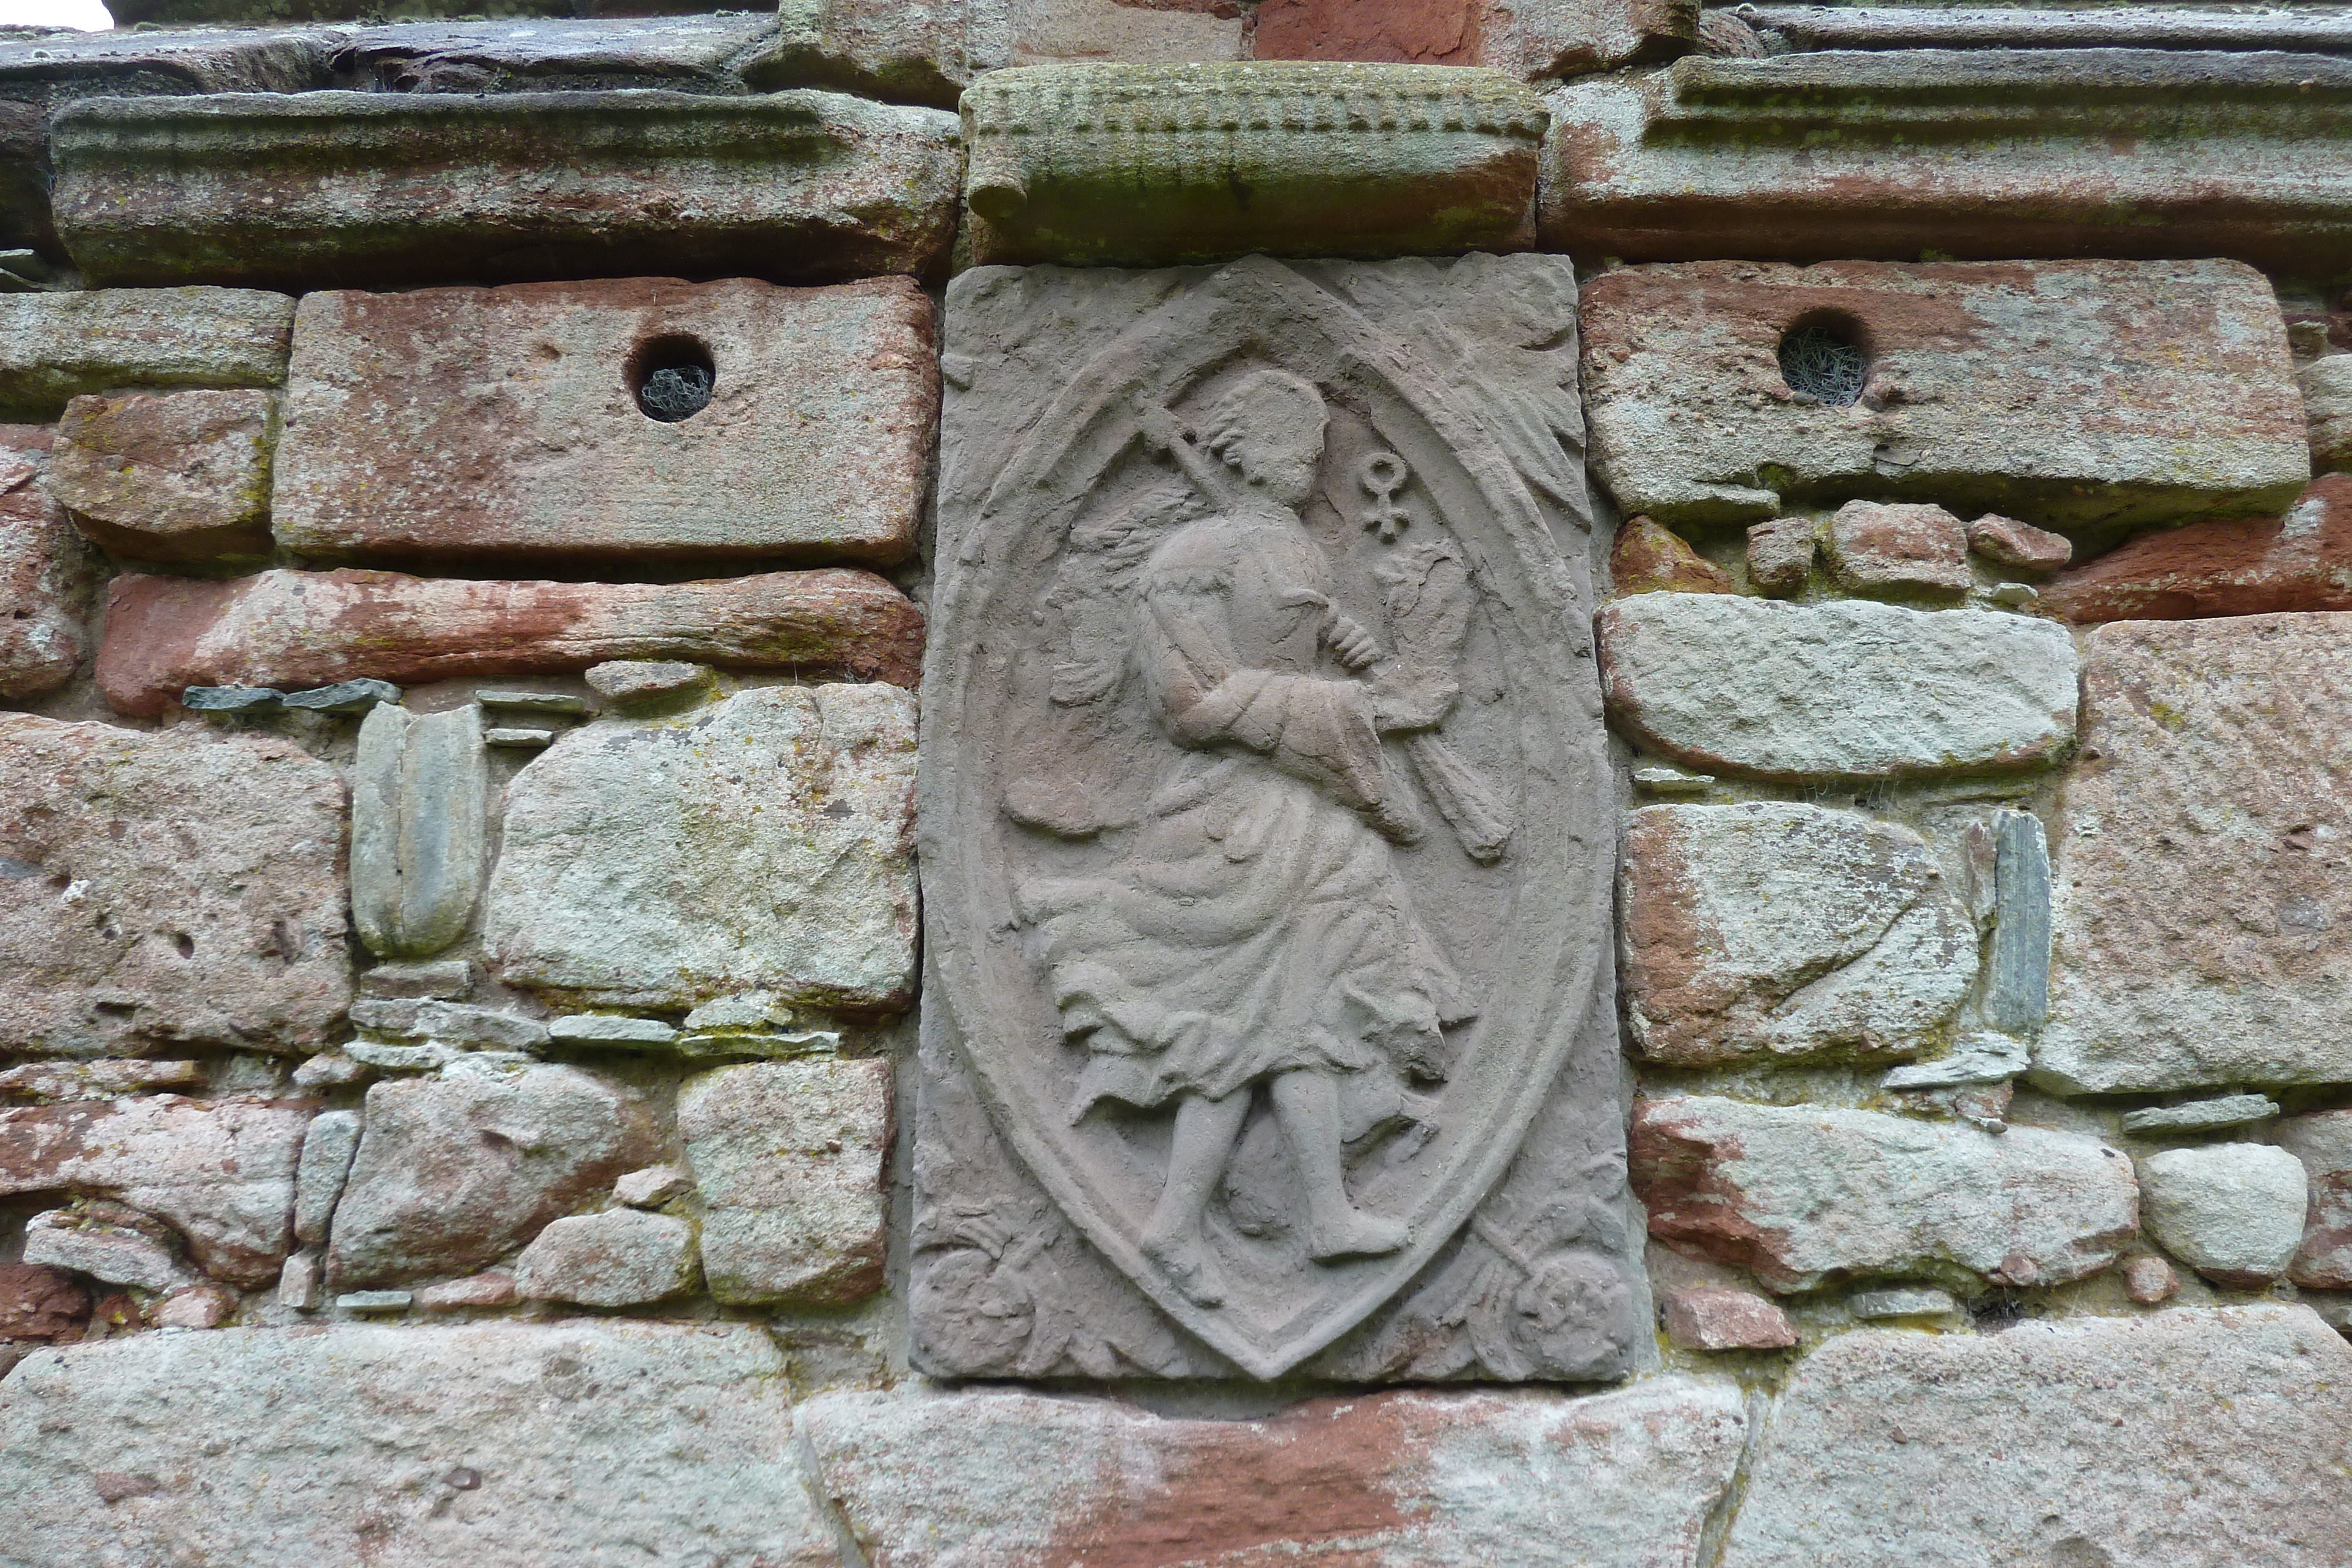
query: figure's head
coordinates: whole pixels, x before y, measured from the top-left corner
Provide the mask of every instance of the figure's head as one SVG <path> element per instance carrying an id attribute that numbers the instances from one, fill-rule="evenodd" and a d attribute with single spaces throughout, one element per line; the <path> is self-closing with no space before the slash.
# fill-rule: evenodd
<path id="1" fill-rule="evenodd" d="M 1202 442 L 1209 451 L 1241 472 L 1249 484 L 1288 507 L 1299 507 L 1312 492 L 1324 447 L 1328 413 L 1321 395 L 1311 382 L 1282 370 L 1262 369 L 1246 373 L 1216 398 L 1203 421 Z"/>

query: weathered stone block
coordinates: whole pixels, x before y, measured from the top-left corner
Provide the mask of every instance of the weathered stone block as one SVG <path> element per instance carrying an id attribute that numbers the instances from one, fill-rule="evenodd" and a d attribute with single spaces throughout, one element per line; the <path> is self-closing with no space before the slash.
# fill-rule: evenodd
<path id="1" fill-rule="evenodd" d="M 370 675 L 408 685 L 448 678 L 573 673 L 608 660 L 683 658 L 730 667 L 792 671 L 805 678 L 835 677 L 912 685 L 919 675 L 924 617 L 907 596 L 875 573 L 845 569 L 768 573 L 699 582 L 615 584 L 433 579 L 351 569 L 318 573 L 278 570 L 225 582 L 145 576 L 117 577 L 110 586 L 108 614 L 95 674 L 116 712 L 158 717 L 191 685 L 306 686 Z"/>
<path id="2" fill-rule="evenodd" d="M 2284 1119 L 2274 1131 L 2278 1145 L 2294 1155 L 2305 1167 L 2308 1191 L 2306 1228 L 2290 1269 L 2295 1284 L 2319 1289 L 2352 1289 L 2352 1112 L 2331 1112 Z"/>
<path id="3" fill-rule="evenodd" d="M 1742 13 L 1760 30 L 1775 35 L 1787 50 L 1805 52 L 1948 48 L 2004 49 L 2129 47 L 2325 53 L 2352 53 L 2352 19 L 2336 13 L 2295 11 L 2246 12 L 2148 6 L 2050 10 L 1978 5 L 1927 8 L 1895 5 L 1844 6 L 1770 5 L 1744 6 Z"/>
<path id="4" fill-rule="evenodd" d="M 362 1130 L 360 1113 L 351 1111 L 330 1111 L 314 1117 L 304 1134 L 297 1172 L 292 1219 L 296 1241 L 312 1247 L 326 1240 L 332 1214 L 344 1188 Z"/>
<path id="5" fill-rule="evenodd" d="M 487 874 L 490 825 L 488 759 L 478 703 L 424 716 L 389 702 L 376 706 L 362 723 L 353 767 L 351 868 L 354 927 L 370 950 L 382 956 L 413 958 L 425 957 L 455 943 L 466 931 Z"/>
<path id="6" fill-rule="evenodd" d="M 2309 477 L 2302 405 L 2274 295 L 2262 274 L 2233 261 L 1781 266 L 1710 261 L 1623 268 L 1596 277 L 1584 293 L 1584 365 L 1594 468 L 1622 507 L 1674 524 L 1769 517 L 1790 503 L 1902 497 L 2006 514 L 2069 532 L 2284 508 Z M 1783 357 L 1792 334 L 1811 329 L 1845 346 L 1849 382 L 1828 401 L 1801 367 L 1794 383 Z"/>
<path id="7" fill-rule="evenodd" d="M 271 547 L 269 526 L 270 461 L 278 434 L 275 393 L 244 390 L 77 397 L 68 405 L 49 462 L 47 485 L 84 534 L 119 557 L 145 561 L 203 564 L 267 558 Z"/>
<path id="8" fill-rule="evenodd" d="M 1654 805 L 1631 814 L 1621 876 L 1622 975 L 1631 1030 L 1646 1058 L 1683 1066 L 1761 1058 L 1800 1060 L 1840 1053 L 1906 1054 L 1941 1040 L 1977 977 L 1977 928 L 1923 841 L 1910 829 L 1847 812 L 1793 803 L 1755 802 L 1728 806 Z"/>
<path id="9" fill-rule="evenodd" d="M 2139 1162 L 2149 1232 L 2166 1249 L 2217 1282 L 2252 1289 L 2263 1287 L 2285 1271 L 2304 1237 L 2306 1186 L 2304 1164 L 2286 1149 L 2259 1144 L 2225 1143 L 2162 1150 Z"/>
<path id="10" fill-rule="evenodd" d="M 1621 527 L 1612 549 L 1610 566 L 1611 585 L 1615 594 L 1664 591 L 1691 592 L 1736 592 L 1728 573 L 1700 554 L 1678 535 L 1646 517 L 1635 517 Z"/>
<path id="11" fill-rule="evenodd" d="M 377 294 L 333 291 L 307 295 L 299 308 L 273 504 L 278 541 L 311 558 L 638 562 L 825 558 L 889 563 L 910 552 L 927 478 L 938 393 L 931 305 L 911 280 L 889 277 L 820 289 L 782 289 L 747 278 L 706 284 L 639 278 Z M 708 405 L 681 418 L 645 402 L 646 378 L 683 366 L 704 374 Z"/>
<path id="12" fill-rule="evenodd" d="M 15 35 L 0 42 L 0 98 L 48 106 L 87 96 L 134 97 L 239 92 L 300 92 L 328 86 L 328 53 L 341 39 L 333 33 L 289 28 L 135 28 L 158 0 L 120 0 L 119 30 Z M 250 0 L 240 16 L 235 0 L 207 0 L 219 14 L 212 19 L 247 22 L 272 20 Z M 181 22 L 204 19 L 182 15 Z"/>
<path id="13" fill-rule="evenodd" d="M 89 1291 L 68 1273 L 40 1266 L 22 1263 L 0 1263 L 0 1342 L 42 1342 L 77 1337 L 92 1307 Z"/>
<path id="14" fill-rule="evenodd" d="M 341 30 L 331 60 L 337 87 L 414 93 L 470 93 L 582 89 L 669 89 L 689 92 L 740 94 L 746 86 L 737 65 L 760 56 L 773 37 L 774 21 L 755 12 L 656 16 L 655 10 L 685 8 L 675 0 L 635 0 L 635 16 L 548 15 L 529 20 L 410 21 Z M 334 6 L 357 16 L 381 9 L 364 0 L 290 0 L 313 13 Z M 504 0 L 499 8 L 512 16 L 532 8 L 560 13 L 567 9 L 562 0 Z M 222 4 L 224 0 L 177 0 L 177 4 Z M 155 5 L 157 0 L 125 0 L 131 5 Z"/>
<path id="15" fill-rule="evenodd" d="M 55 420 L 73 397 L 130 387 L 263 388 L 278 385 L 285 376 L 296 302 L 286 295 L 245 289 L 193 287 L 164 289 L 106 289 L 0 295 L 0 413 L 16 419 Z"/>
<path id="16" fill-rule="evenodd" d="M 832 1303 L 859 1301 L 883 1286 L 887 1193 L 883 1173 L 891 1141 L 891 1071 L 887 1060 L 845 1060 L 794 1063 L 756 1063 L 720 1069 L 688 1081 L 678 1092 L 678 1124 L 705 1207 L 701 1246 L 705 1271 L 712 1295 L 728 1303 Z"/>
<path id="17" fill-rule="evenodd" d="M 233 1099 L 198 1102 L 176 1094 L 0 1110 L 0 1195 L 74 1192 L 112 1198 L 166 1221 L 182 1234 L 194 1260 L 208 1272 L 249 1288 L 268 1282 L 291 1248 L 290 1223 L 298 1156 L 313 1103 Z"/>
<path id="18" fill-rule="evenodd" d="M 425 94 L 320 92 L 88 101 L 66 107 L 52 121 L 53 211 L 64 245 L 94 283 L 259 282 L 300 288 L 583 277 L 759 276 L 797 284 L 942 268 L 953 232 L 960 156 L 954 120 L 944 113 L 808 91 L 723 97 L 649 90 L 628 93 Z"/>
<path id="19" fill-rule="evenodd" d="M 1759 591 L 1776 598 L 1793 597 L 1806 587 L 1816 553 L 1818 521 L 1810 517 L 1775 518 L 1752 525 L 1747 529 L 1746 559 L 1750 583 Z"/>
<path id="20" fill-rule="evenodd" d="M 658 1156 L 660 1146 L 650 1113 L 637 1095 L 578 1068 L 547 1065 L 499 1076 L 476 1075 L 375 1083 L 368 1092 L 362 1137 L 334 1219 L 327 1263 L 334 1289 L 398 1284 L 477 1270 L 521 1245 L 551 1220 L 601 1199 L 615 1177 Z"/>
<path id="21" fill-rule="evenodd" d="M 1841 586 L 1853 592 L 1880 597 L 1901 596 L 1955 599 L 1972 586 L 1967 532 L 1958 518 L 1939 506 L 1854 501 L 1841 507 L 1822 528 L 1822 538 L 1829 569 Z"/>
<path id="22" fill-rule="evenodd" d="M 2352 765 L 2352 735 L 2342 717 L 2352 698 L 2352 613 L 2106 624 L 2085 638 L 2084 760 L 2070 772 L 2060 804 L 2054 871 L 2051 1016 L 2034 1051 L 2035 1076 L 2063 1090 L 2105 1093 L 2352 1079 L 2352 805 L 2343 783 Z"/>
<path id="23" fill-rule="evenodd" d="M 1584 78 L 1550 95 L 1542 243 L 1575 254 L 1639 261 L 1714 256 L 1790 258 L 1958 256 L 2230 256 L 2298 277 L 2332 277 L 2352 253 L 2352 183 L 2343 153 L 2342 103 L 2352 95 L 2352 61 L 2293 55 L 2266 41 L 2256 53 L 2132 48 L 1906 49 L 1741 58 L 1687 57 L 1654 75 Z M 2155 18 L 2169 6 L 2114 13 Z M 2270 29 L 2246 13 L 2234 25 Z"/>
<path id="24" fill-rule="evenodd" d="M 1379 61 L 1486 67 L 1533 79 L 1610 69 L 1638 60 L 1671 57 L 1699 47 L 1701 12 L 1694 0 L 1264 0 L 1253 16 L 1253 52 L 1255 58 Z"/>
<path id="25" fill-rule="evenodd" d="M 761 989 L 824 1005 L 870 1009 L 903 1008 L 912 995 L 916 915 L 912 856 L 915 699 L 900 688 L 879 685 L 754 688 L 677 718 L 604 721 L 567 732 L 509 785 L 502 847 L 485 904 L 482 931 L 494 970 L 509 982 L 593 1005 L 684 1009 L 730 992 Z"/>
<path id="26" fill-rule="evenodd" d="M 94 601 L 99 563 L 37 477 L 46 465 L 52 433 L 45 427 L 0 425 L 0 697 L 17 701 L 52 692 L 70 679 L 87 655 L 90 638 L 84 623 Z"/>
<path id="27" fill-rule="evenodd" d="M 1679 1247 L 1751 1269 L 1767 1287 L 1784 1293 L 1854 1277 L 1906 1275 L 1997 1284 L 2045 1285 L 2087 1277 L 2112 1263 L 2138 1229 L 2137 1190 L 2129 1159 L 2089 1136 L 2014 1125 L 2000 1136 L 1969 1126 L 1827 1106 L 1775 1107 L 1699 1095 L 1640 1102 L 1630 1137 L 1633 1181 L 1649 1211 L 1651 1234 Z"/>
<path id="28" fill-rule="evenodd" d="M 550 1222 L 516 1259 L 514 1276 L 518 1295 L 526 1300 L 555 1301 L 607 1308 L 642 1305 L 678 1293 L 691 1284 L 695 1260 L 695 1228 L 686 1219 L 624 1207 L 597 1214 L 561 1218 Z"/>
<path id="29" fill-rule="evenodd" d="M 207 1080 L 203 1062 L 139 1059 L 118 1059 L 84 1061 L 36 1061 L 0 1071 L 0 1094 L 47 1103 L 110 1099 L 152 1088 L 191 1088 L 203 1086 Z"/>
<path id="30" fill-rule="evenodd" d="M 1111 1399 L 985 1390 L 943 1393 L 913 1384 L 896 1393 L 821 1395 L 801 1413 L 822 1485 L 870 1558 L 903 1568 L 1014 1568 L 1038 1563 L 1273 1561 L 1300 1553 L 1422 1564 L 1578 1563 L 1645 1568 L 1696 1563 L 1707 1519 L 1728 1487 L 1748 1423 L 1732 1385 L 1673 1376 L 1582 1399 L 1548 1392 L 1454 1394 L 1402 1392 L 1298 1403 L 1278 1415 L 1248 1421 L 1170 1418 Z"/>
<path id="31" fill-rule="evenodd" d="M 2002 568 L 2037 577 L 2067 566 L 2073 552 L 2072 543 L 2066 538 L 1997 514 L 1986 514 L 1968 525 L 1967 535 L 1969 550 Z"/>
<path id="32" fill-rule="evenodd" d="M 1927 612 L 1857 600 L 1799 605 L 1719 595 L 1654 594 L 1612 602 L 1598 615 L 1602 689 L 1613 724 L 1638 745 L 1696 768 L 1769 779 L 1928 778 L 2036 767 L 2055 759 L 2074 738 L 2077 701 L 2075 653 L 2063 627 L 2011 614 L 1959 611 Z"/>
<path id="33" fill-rule="evenodd" d="M 30 1563 L 158 1562 L 192 1554 L 223 1563 L 382 1562 L 416 1568 L 544 1568 L 633 1556 L 650 1562 L 827 1567 L 837 1559 L 791 1458 L 782 1356 L 758 1326 L 572 1322 L 555 1324 L 378 1325 L 142 1335 L 35 1354 L 0 1386 L 0 1514 L 10 1520 L 10 1550 Z"/>
<path id="34" fill-rule="evenodd" d="M 1712 1351 L 1782 1349 L 1795 1344 L 1799 1336 L 1786 1312 L 1768 1300 L 1750 1291 L 1727 1288 L 1689 1287 L 1666 1291 L 1662 1305 L 1662 1321 L 1670 1339 L 1682 1348 Z"/>
<path id="35" fill-rule="evenodd" d="M 2212 1310 L 2175 1309 L 2143 1316 L 2020 1322 L 1995 1335 L 1868 1330 L 1836 1337 L 1803 1363 L 1778 1405 L 1726 1541 L 1724 1568 L 1916 1568 L 1925 1563 L 2168 1564 L 2186 1568 L 2330 1568 L 2352 1536 L 2352 1500 L 2337 1479 L 2352 1460 L 2352 1351 L 2305 1306 L 2268 1304 Z"/>
<path id="36" fill-rule="evenodd" d="M 2063 573 L 2042 590 L 2042 607 L 2075 624 L 2133 620 L 2185 620 L 2294 612 L 2352 610 L 2352 475 L 2329 474 L 2316 480 L 2283 518 L 2262 517 L 2202 523 L 2139 535 L 2106 554 Z"/>
<path id="37" fill-rule="evenodd" d="M 963 95 L 962 112 L 971 152 L 966 187 L 974 257 L 983 263 L 1148 264 L 1215 259 L 1242 255 L 1373 256 L 1525 248 L 1531 241 L 1537 151 L 1547 120 L 1538 97 L 1501 75 L 1430 66 L 1284 64 L 1166 67 L 1069 66 L 992 73 Z"/>
<path id="38" fill-rule="evenodd" d="M 213 737 L 199 728 L 149 732 L 0 714 L 0 850 L 16 895 L 0 907 L 0 1044 L 58 1054 L 99 1057 L 180 1043 L 298 1051 L 320 1049 L 351 998 L 342 861 L 344 788 L 334 768 L 281 739 Z"/>
<path id="39" fill-rule="evenodd" d="M 2352 467 L 2352 355 L 2336 354 L 2324 357 L 2301 367 L 2298 374 L 2307 418 L 2313 463 L 2315 472 L 2340 472 Z"/>

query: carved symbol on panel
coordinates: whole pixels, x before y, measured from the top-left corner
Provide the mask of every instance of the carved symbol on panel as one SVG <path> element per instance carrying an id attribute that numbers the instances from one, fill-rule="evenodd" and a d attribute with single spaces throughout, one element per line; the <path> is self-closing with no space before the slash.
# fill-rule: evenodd
<path id="1" fill-rule="evenodd" d="M 961 1041 L 991 1117 L 1075 1228 L 1162 1312 L 1249 1373 L 1276 1376 L 1327 1345 L 1414 1278 L 1495 1186 L 1552 1082 L 1605 956 L 1610 863 L 1597 719 L 1566 695 L 1591 675 L 1572 662 L 1550 535 L 1512 465 L 1387 350 L 1367 322 L 1275 262 L 1240 262 L 1175 298 L 1068 382 L 1005 457 L 978 516 L 966 519 L 938 632 L 958 656 L 933 667 L 936 810 L 927 805 L 925 862 L 944 939 L 935 948 Z M 1553 789 L 1551 810 L 1521 818 L 1513 797 L 1533 777 Z M 1358 484 L 1376 498 L 1369 514 L 1339 505 Z M 1034 1251 L 1003 1241 L 993 1269 Z"/>
<path id="2" fill-rule="evenodd" d="M 1360 481 L 1364 490 L 1374 497 L 1373 504 L 1359 515 L 1363 528 L 1377 531 L 1382 542 L 1392 542 L 1412 521 L 1411 511 L 1396 498 L 1411 476 L 1411 469 L 1394 453 L 1380 452 L 1365 456 L 1359 469 Z"/>

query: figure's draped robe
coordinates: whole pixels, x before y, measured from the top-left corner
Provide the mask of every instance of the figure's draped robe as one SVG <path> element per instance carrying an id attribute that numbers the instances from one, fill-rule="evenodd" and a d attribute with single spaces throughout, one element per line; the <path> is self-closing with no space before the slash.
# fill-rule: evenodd
<path id="1" fill-rule="evenodd" d="M 1330 615 L 1327 563 L 1319 548 L 1290 512 L 1271 507 L 1192 521 L 1164 540 L 1142 566 L 1132 655 L 1151 712 L 1167 744 L 1156 789 L 1118 857 L 1096 876 L 1031 879 L 1020 893 L 1066 1032 L 1090 1052 L 1069 1112 L 1075 1121 L 1105 1099 L 1149 1108 L 1189 1093 L 1219 1099 L 1270 1076 L 1301 1069 L 1331 1073 L 1339 1087 L 1344 1136 L 1354 1138 L 1399 1114 L 1408 1074 L 1440 1075 L 1443 1026 L 1468 1018 L 1455 975 L 1415 918 L 1388 842 L 1365 820 L 1403 788 L 1386 762 L 1363 684 L 1318 672 L 1323 631 Z"/>

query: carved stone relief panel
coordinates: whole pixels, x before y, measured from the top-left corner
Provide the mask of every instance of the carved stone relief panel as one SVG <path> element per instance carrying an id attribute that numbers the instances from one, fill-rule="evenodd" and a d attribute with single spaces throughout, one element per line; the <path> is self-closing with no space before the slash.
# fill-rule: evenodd
<path id="1" fill-rule="evenodd" d="M 1615 825 L 1591 643 L 1572 271 L 1559 256 L 1479 256 L 1376 263 L 1276 263 L 1138 272 L 992 267 L 966 272 L 950 290 L 938 592 L 925 690 L 920 816 L 929 961 L 916 1146 L 915 1360 L 936 1375 L 1610 1379 L 1630 1369 L 1649 1315 L 1628 1221 L 1610 930 Z"/>

